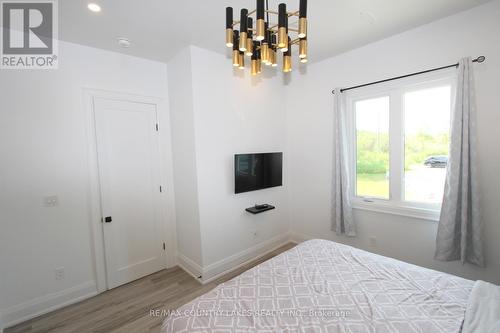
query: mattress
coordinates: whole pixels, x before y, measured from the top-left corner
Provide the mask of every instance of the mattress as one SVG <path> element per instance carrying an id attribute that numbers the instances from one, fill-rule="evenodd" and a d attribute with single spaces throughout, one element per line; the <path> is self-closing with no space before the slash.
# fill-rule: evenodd
<path id="1" fill-rule="evenodd" d="M 312 240 L 303 243 L 251 269 L 176 310 L 167 317 L 162 327 L 162 332 L 363 332 L 426 332 L 460 332 L 469 295 L 475 282 L 413 265 L 326 240 Z"/>

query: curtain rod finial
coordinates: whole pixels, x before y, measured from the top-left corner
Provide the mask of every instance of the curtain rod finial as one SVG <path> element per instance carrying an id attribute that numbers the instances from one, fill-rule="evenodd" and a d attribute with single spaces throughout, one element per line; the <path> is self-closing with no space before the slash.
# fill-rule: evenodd
<path id="1" fill-rule="evenodd" d="M 480 56 L 476 59 L 475 60 L 479 63 L 480 63 L 484 62 L 486 58 L 484 57 L 486 56 Z"/>

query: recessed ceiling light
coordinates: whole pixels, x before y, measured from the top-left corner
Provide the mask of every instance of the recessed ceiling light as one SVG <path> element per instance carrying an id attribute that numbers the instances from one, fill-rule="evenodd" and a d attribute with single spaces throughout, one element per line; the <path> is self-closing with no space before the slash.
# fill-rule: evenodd
<path id="1" fill-rule="evenodd" d="M 98 4 L 94 3 L 89 3 L 88 6 L 87 6 L 90 11 L 95 12 L 101 12 L 101 8 Z"/>
<path id="2" fill-rule="evenodd" d="M 129 48 L 131 46 L 131 42 L 130 40 L 126 38 L 120 37 L 121 38 L 117 38 L 117 41 L 119 45 L 120 46 L 124 48 Z"/>

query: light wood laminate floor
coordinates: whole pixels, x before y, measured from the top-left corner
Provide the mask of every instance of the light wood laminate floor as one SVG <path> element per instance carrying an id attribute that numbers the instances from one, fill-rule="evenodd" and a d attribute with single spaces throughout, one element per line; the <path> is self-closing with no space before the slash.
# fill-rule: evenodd
<path id="1" fill-rule="evenodd" d="M 218 285 L 267 260 L 295 246 L 295 244 L 290 243 L 244 266 L 229 273 L 206 285 L 202 285 L 179 267 L 164 270 L 130 283 L 108 291 L 86 300 L 66 307 L 36 318 L 5 330 L 5 333 L 38 332 L 76 332 L 80 333 L 93 332 L 105 333 L 116 332 L 159 332 L 164 318 L 150 316 L 150 309 L 156 309 L 173 310 L 214 288 Z"/>

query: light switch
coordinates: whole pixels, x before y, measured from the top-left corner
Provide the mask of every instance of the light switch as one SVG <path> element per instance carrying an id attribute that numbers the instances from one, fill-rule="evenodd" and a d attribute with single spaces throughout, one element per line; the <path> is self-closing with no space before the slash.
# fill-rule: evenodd
<path id="1" fill-rule="evenodd" d="M 57 196 L 46 196 L 48 197 L 44 197 L 44 206 L 47 207 L 55 207 L 59 205 L 59 201 Z"/>

